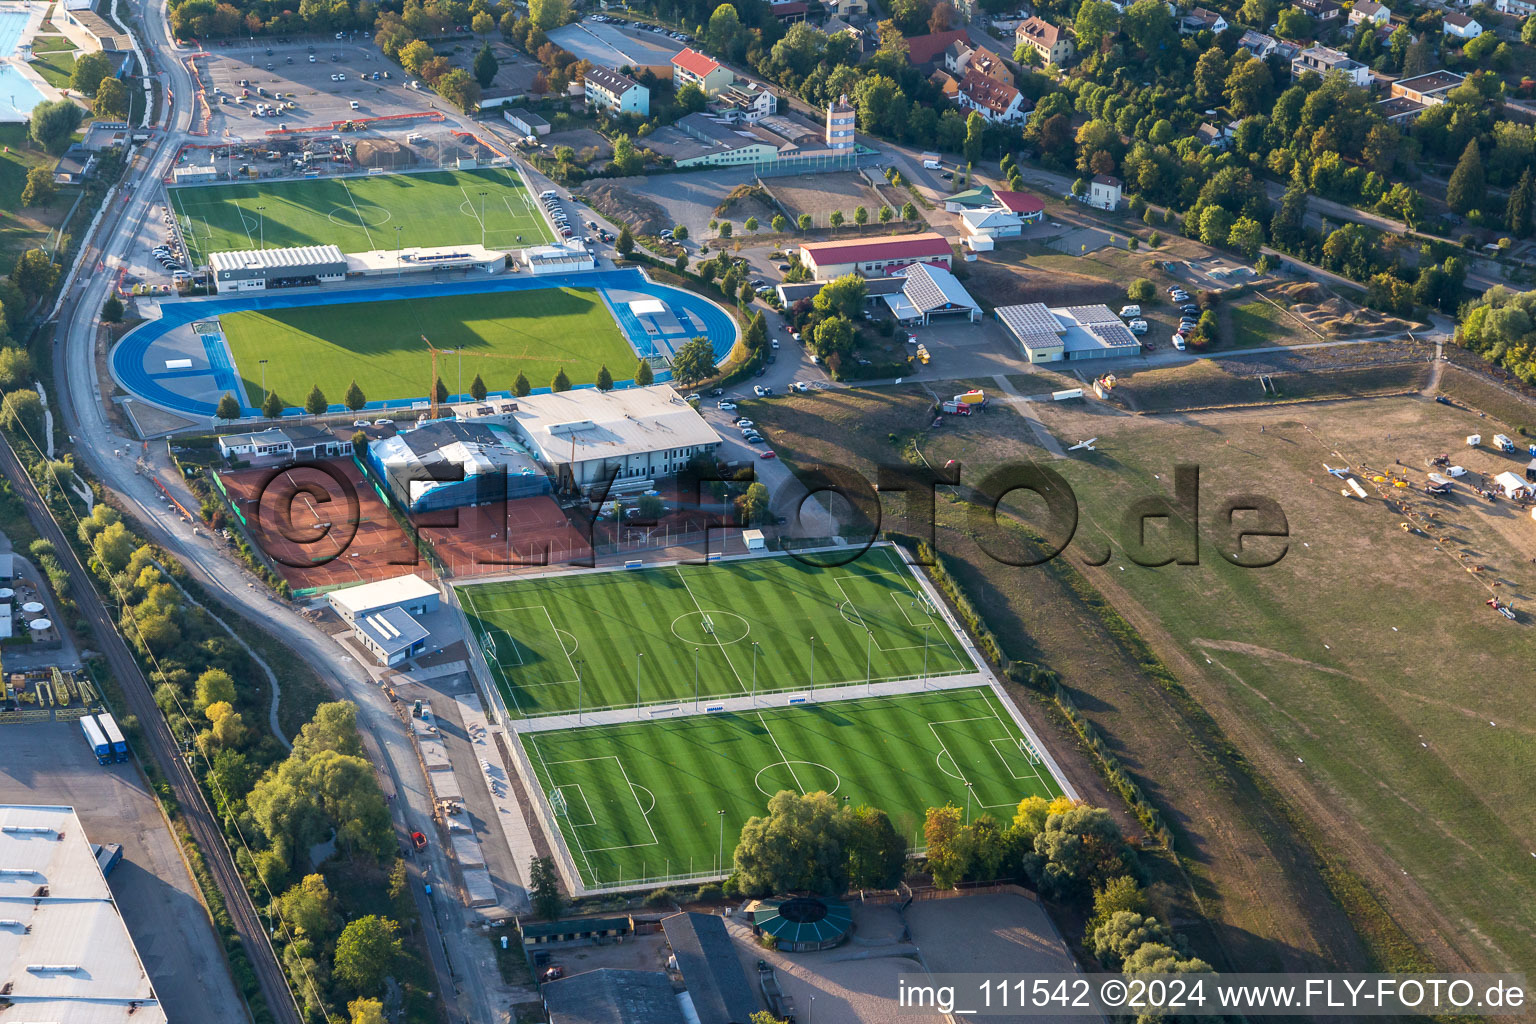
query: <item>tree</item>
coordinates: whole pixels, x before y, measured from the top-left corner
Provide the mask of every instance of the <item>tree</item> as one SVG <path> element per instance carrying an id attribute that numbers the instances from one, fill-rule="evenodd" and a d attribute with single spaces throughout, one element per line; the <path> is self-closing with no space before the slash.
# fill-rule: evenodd
<path id="1" fill-rule="evenodd" d="M 954 4 L 947 0 L 940 0 L 933 7 L 928 23 L 929 32 L 936 34 L 950 30 L 954 24 L 958 14 Z"/>
<path id="2" fill-rule="evenodd" d="M 285 404 L 275 391 L 268 391 L 263 401 L 262 408 L 262 415 L 269 419 L 275 419 L 281 416 L 285 408 Z"/>
<path id="3" fill-rule="evenodd" d="M 101 318 L 104 322 L 113 324 L 120 323 L 124 317 L 125 308 L 121 299 L 115 292 L 110 294 L 103 304 L 101 312 Z"/>
<path id="4" fill-rule="evenodd" d="M 772 231 L 776 233 L 782 233 L 786 231 L 789 223 L 786 217 L 782 214 L 775 214 L 770 223 Z"/>
<path id="5" fill-rule="evenodd" d="M 217 668 L 210 668 L 202 673 L 195 682 L 195 708 L 200 712 L 212 704 L 219 702 L 233 703 L 236 698 L 235 682 L 227 672 Z"/>
<path id="6" fill-rule="evenodd" d="M 402 951 L 402 945 L 397 935 L 398 927 L 394 921 L 375 915 L 368 915 L 349 922 L 337 940 L 334 961 L 335 977 L 361 994 L 379 991 Z"/>
<path id="7" fill-rule="evenodd" d="M 246 733 L 242 717 L 230 703 L 221 701 L 210 705 L 203 712 L 212 727 L 208 736 L 217 748 L 234 748 L 242 743 Z"/>
<path id="8" fill-rule="evenodd" d="M 547 921 L 552 921 L 558 918 L 563 908 L 564 902 L 558 886 L 558 880 L 552 857 L 535 857 L 531 863 L 529 873 L 529 893 L 533 911 L 540 918 Z"/>
<path id="9" fill-rule="evenodd" d="M 367 399 L 354 378 L 350 384 L 344 396 L 344 405 L 349 411 L 356 412 L 362 409 L 366 403 Z"/>
<path id="10" fill-rule="evenodd" d="M 312 415 L 320 415 L 326 412 L 329 407 L 328 399 L 316 384 L 307 397 L 305 403 L 305 411 Z"/>
<path id="11" fill-rule="evenodd" d="M 1233 224 L 1229 231 L 1227 244 L 1242 253 L 1245 259 L 1252 261 L 1256 259 L 1264 242 L 1264 233 L 1262 225 L 1256 220 L 1247 216 L 1241 216 Z"/>
<path id="12" fill-rule="evenodd" d="M 1290 40 L 1302 40 L 1310 37 L 1312 29 L 1312 19 L 1299 9 L 1292 7 L 1288 7 L 1279 12 L 1276 24 L 1278 33 L 1283 37 Z"/>
<path id="13" fill-rule="evenodd" d="M 1533 207 L 1536 207 L 1536 180 L 1533 180 L 1532 170 L 1527 166 L 1516 187 L 1511 191 L 1506 207 L 1505 226 L 1516 237 L 1525 237 L 1530 233 L 1532 225 Z"/>
<path id="14" fill-rule="evenodd" d="M 879 223 L 883 225 L 889 223 L 894 217 L 894 211 L 889 205 L 882 205 L 877 216 Z"/>
<path id="15" fill-rule="evenodd" d="M 483 37 L 492 32 L 496 26 L 496 21 L 488 11 L 483 10 L 476 13 L 471 20 L 471 28 L 474 33 Z"/>
<path id="16" fill-rule="evenodd" d="M 227 421 L 231 421 L 240 416 L 240 405 L 232 393 L 226 391 L 217 404 L 215 418 Z"/>
<path id="17" fill-rule="evenodd" d="M 12 283 L 18 287 L 28 300 L 34 300 L 49 291 L 57 281 L 59 274 L 59 267 L 54 264 L 46 252 L 39 248 L 25 250 L 18 258 L 10 276 Z"/>
<path id="18" fill-rule="evenodd" d="M 1225 53 L 1218 44 L 1213 43 L 1197 60 L 1193 73 L 1194 97 L 1197 103 L 1209 103 L 1219 97 L 1228 75 L 1228 63 Z"/>
<path id="19" fill-rule="evenodd" d="M 715 372 L 715 356 L 713 347 L 707 337 L 695 337 L 678 348 L 673 358 L 672 369 L 679 382 L 690 383 L 705 379 Z"/>
<path id="20" fill-rule="evenodd" d="M 738 12 L 734 6 L 727 3 L 716 7 L 710 17 L 704 38 L 708 50 L 722 55 L 727 59 L 735 59 L 741 56 L 746 44 L 747 30 L 741 23 Z"/>
<path id="21" fill-rule="evenodd" d="M 88 97 L 94 97 L 97 93 L 101 82 L 113 73 L 110 59 L 102 51 L 92 51 L 77 57 L 71 79 L 71 88 Z"/>
<path id="22" fill-rule="evenodd" d="M 1141 303 L 1149 303 L 1156 299 L 1156 286 L 1150 280 L 1143 278 L 1137 278 L 1127 289 L 1127 296 L 1132 302 Z"/>
<path id="23" fill-rule="evenodd" d="M 1146 909 L 1146 896 L 1134 878 L 1126 875 L 1107 880 L 1104 885 L 1094 890 L 1094 912 L 1088 924 L 1088 933 L 1090 937 L 1095 928 L 1118 912 L 1144 913 Z"/>
<path id="24" fill-rule="evenodd" d="M 36 440 L 41 441 L 40 433 L 42 425 L 42 408 L 39 396 L 35 391 L 25 388 L 8 392 L 0 403 L 0 423 L 8 430 L 22 430 Z"/>
<path id="25" fill-rule="evenodd" d="M 0 390 L 7 392 L 27 386 L 32 376 L 32 368 L 30 356 L 26 349 L 18 348 L 0 348 Z"/>
<path id="26" fill-rule="evenodd" d="M 1144 944 L 1125 960 L 1123 970 L 1127 975 L 1194 973 L 1209 973 L 1212 969 L 1209 964 L 1198 958 L 1186 956 L 1170 946 L 1162 943 L 1153 942 Z"/>
<path id="27" fill-rule="evenodd" d="M 688 254 L 684 251 L 680 251 L 673 262 L 674 270 L 680 274 L 684 272 L 688 265 Z"/>
<path id="28" fill-rule="evenodd" d="M 769 493 L 767 487 L 759 482 L 752 482 L 738 501 L 738 512 L 744 525 L 759 526 L 768 522 L 769 512 Z"/>
<path id="29" fill-rule="evenodd" d="M 717 232 L 719 237 L 725 239 L 732 237 L 733 231 L 733 224 L 729 221 L 721 221 L 717 227 Z"/>
<path id="30" fill-rule="evenodd" d="M 382 1002 L 377 999 L 361 998 L 348 1002 L 348 1011 L 350 1015 L 350 1024 L 389 1024 L 384 1014 Z M 477 19 L 488 15 L 476 15 Z"/>
<path id="31" fill-rule="evenodd" d="M 935 885 L 940 888 L 952 888 L 963 879 L 965 866 L 964 854 L 957 842 L 962 827 L 960 809 L 952 805 L 927 809 L 923 835 L 927 846 L 928 867 Z"/>
<path id="32" fill-rule="evenodd" d="M 918 213 L 916 207 L 912 202 L 906 202 L 901 209 L 901 217 L 903 221 L 914 221 L 918 219 Z"/>
<path id="33" fill-rule="evenodd" d="M 1224 207 L 1213 205 L 1205 208 L 1200 217 L 1200 240 L 1208 245 L 1224 245 L 1229 237 L 1234 218 Z"/>
<path id="34" fill-rule="evenodd" d="M 1447 190 L 1447 203 L 1453 211 L 1463 214 L 1481 208 L 1485 198 L 1485 181 L 1483 165 L 1476 138 L 1469 140 L 1449 180 Z"/>
<path id="35" fill-rule="evenodd" d="M 744 229 L 750 234 L 754 234 L 758 231 L 760 226 L 758 218 L 754 216 L 749 216 L 744 223 Z"/>
<path id="36" fill-rule="evenodd" d="M 686 225 L 678 224 L 672 228 L 674 240 L 681 241 L 688 239 L 688 229 Z"/>
<path id="37" fill-rule="evenodd" d="M 30 136 L 49 153 L 62 153 L 72 134 L 79 126 L 83 118 L 83 112 L 79 106 L 67 99 L 41 103 L 34 107 L 31 116 Z"/>
<path id="38" fill-rule="evenodd" d="M 488 389 L 479 373 L 476 374 L 471 383 L 470 393 L 473 399 L 478 402 L 483 402 L 488 394 Z"/>
<path id="39" fill-rule="evenodd" d="M 134 537 L 127 531 L 126 525 L 119 521 L 111 523 L 99 532 L 94 539 L 92 546 L 96 558 L 109 573 L 115 574 L 123 570 L 128 563 L 136 546 Z M 24 391 L 18 394 L 31 394 L 36 397 L 35 393 Z"/>
<path id="40" fill-rule="evenodd" d="M 57 193 L 52 170 L 43 166 L 38 166 L 29 170 L 26 177 L 26 183 L 19 199 L 23 206 L 47 206 Z"/>
<path id="41" fill-rule="evenodd" d="M 643 387 L 652 385 L 654 378 L 654 373 L 650 363 L 647 359 L 642 358 L 638 361 L 635 373 L 634 381 L 637 386 Z"/>
<path id="42" fill-rule="evenodd" d="M 708 104 L 707 96 L 698 84 L 690 82 L 677 89 L 674 98 L 675 104 L 682 114 L 702 112 Z"/>
<path id="43" fill-rule="evenodd" d="M 463 69 L 451 69 L 436 79 L 434 86 L 443 97 L 457 106 L 465 113 L 473 113 L 478 110 L 482 92 L 480 84 Z"/>
<path id="44" fill-rule="evenodd" d="M 854 222 L 861 228 L 867 224 L 869 219 L 869 213 L 867 208 L 861 205 L 856 208 L 854 212 Z"/>
<path id="45" fill-rule="evenodd" d="M 569 391 L 572 387 L 572 383 L 563 366 L 561 366 L 552 380 L 550 385 L 553 392 L 558 393 Z"/>
<path id="46" fill-rule="evenodd" d="M 801 231 L 806 231 L 810 229 L 812 225 L 812 216 L 808 213 L 801 213 L 797 219 L 797 225 Z"/>
<path id="47" fill-rule="evenodd" d="M 823 791 L 800 794 L 783 789 L 768 800 L 767 815 L 750 817 L 743 827 L 734 854 L 734 874 L 738 887 L 745 893 L 756 895 L 790 891 L 808 891 L 827 896 L 845 891 L 848 881 L 848 857 L 844 846 L 849 825 L 850 812 L 834 797 Z"/>
<path id="48" fill-rule="evenodd" d="M 600 368 L 596 380 L 596 388 L 600 391 L 605 392 L 613 390 L 614 386 L 614 381 L 611 373 L 604 363 Z"/>
<path id="49" fill-rule="evenodd" d="M 475 56 L 472 67 L 474 77 L 482 89 L 487 88 L 492 84 L 499 69 L 498 60 L 487 41 Z"/>
<path id="50" fill-rule="evenodd" d="M 974 164 L 980 162 L 986 123 L 979 111 L 972 110 L 966 120 L 966 128 L 962 151 L 967 164 Z"/>
<path id="51" fill-rule="evenodd" d="M 570 0 L 530 0 L 529 9 L 529 17 L 534 26 L 546 32 L 565 24 L 570 18 Z"/>
<path id="52" fill-rule="evenodd" d="M 826 284 L 813 298 L 813 308 L 825 316 L 840 315 L 851 320 L 857 318 L 863 308 L 868 290 L 867 280 L 859 273 L 849 273 Z"/>
<path id="53" fill-rule="evenodd" d="M 1155 918 L 1131 911 L 1118 911 L 1094 928 L 1089 938 L 1094 955 L 1104 966 L 1112 970 L 1119 968 L 1127 958 L 1148 942 L 1171 943 L 1174 937 L 1165 926 Z"/>
<path id="54" fill-rule="evenodd" d="M 905 836 L 898 831 L 884 811 L 870 806 L 860 806 L 852 811 L 846 843 L 848 860 L 849 886 L 853 888 L 889 889 L 898 885 L 905 871 L 908 846 Z"/>
<path id="55" fill-rule="evenodd" d="M 1035 872 L 1042 894 L 1054 898 L 1066 897 L 1102 884 L 1110 878 L 1131 873 L 1132 855 L 1114 821 L 1105 809 L 1079 805 L 1065 811 L 1050 814 L 1043 829 L 1034 839 L 1034 853 L 1041 859 Z"/>
<path id="56" fill-rule="evenodd" d="M 520 371 L 514 382 L 513 389 L 514 395 L 518 397 L 526 397 L 531 391 L 531 385 L 528 379 L 524 373 Z"/>
<path id="57" fill-rule="evenodd" d="M 435 56 L 432 46 L 423 40 L 418 39 L 413 41 L 401 49 L 397 57 L 405 69 L 414 75 L 419 75 L 422 67 Z"/>
<path id="58" fill-rule="evenodd" d="M 118 78 L 110 77 L 103 80 L 98 87 L 92 106 L 93 115 L 99 119 L 123 120 L 127 118 L 130 110 L 130 98 L 126 87 Z"/>
<path id="59" fill-rule="evenodd" d="M 823 358 L 836 354 L 845 355 L 852 350 L 855 334 L 851 321 L 845 317 L 838 315 L 825 318 L 815 329 L 813 346 L 817 354 Z"/>
<path id="60" fill-rule="evenodd" d="M 1086 54 L 1098 50 L 1104 37 L 1118 32 L 1119 14 L 1113 5 L 1103 0 L 1084 0 L 1078 10 L 1073 26 L 1080 50 Z"/>
<path id="61" fill-rule="evenodd" d="M 635 248 L 635 242 L 629 226 L 625 224 L 621 228 L 615 247 L 620 256 L 627 258 L 632 254 Z"/>
<path id="62" fill-rule="evenodd" d="M 323 875 L 317 873 L 308 875 L 277 898 L 275 908 L 278 915 L 287 925 L 302 937 L 317 942 L 326 940 L 333 932 L 336 923 L 337 905 Z"/>

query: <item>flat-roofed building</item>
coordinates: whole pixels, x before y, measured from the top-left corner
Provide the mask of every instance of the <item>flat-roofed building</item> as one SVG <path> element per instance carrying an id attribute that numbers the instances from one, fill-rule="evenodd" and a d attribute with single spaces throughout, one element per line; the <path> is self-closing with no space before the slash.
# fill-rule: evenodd
<path id="1" fill-rule="evenodd" d="M 213 252 L 207 257 L 215 288 L 219 293 L 319 285 L 343 280 L 348 270 L 347 259 L 335 244 L 238 251 Z"/>
<path id="2" fill-rule="evenodd" d="M 642 489 L 657 479 L 675 475 L 697 456 L 713 457 L 722 440 L 704 418 L 669 385 L 655 385 L 604 391 L 586 388 L 518 398 L 508 423 L 533 456 L 555 476 L 562 490 L 585 493 L 592 485 L 611 478 L 614 493 Z"/>
<path id="3" fill-rule="evenodd" d="M 355 628 L 359 619 L 397 608 L 411 614 L 425 614 L 436 610 L 440 603 L 440 594 L 437 587 L 413 573 L 384 580 L 330 591 L 327 595 L 328 603 L 342 621 Z"/>
<path id="4" fill-rule="evenodd" d="M 391 607 L 357 617 L 353 622 L 354 632 L 359 642 L 384 666 L 396 666 L 424 652 L 431 632 L 401 607 Z"/>
<path id="5" fill-rule="evenodd" d="M 0 805 L 0 966 L 0 1019 L 10 1022 L 46 1022 L 50 1024 L 166 1024 L 167 1018 L 102 872 L 100 864 L 72 806 Z"/>
<path id="6" fill-rule="evenodd" d="M 503 117 L 505 121 L 521 134 L 525 136 L 541 136 L 549 134 L 551 130 L 551 124 L 542 116 L 522 108 L 513 108 L 503 112 Z"/>
<path id="7" fill-rule="evenodd" d="M 1000 307 L 994 311 L 998 319 L 1020 344 L 1031 363 L 1107 358 L 1140 354 L 1141 344 L 1115 313 L 1103 304 L 1051 308 L 1037 302 Z"/>
<path id="8" fill-rule="evenodd" d="M 1333 73 L 1340 74 L 1353 85 L 1361 87 L 1369 86 L 1371 70 L 1364 64 L 1354 60 L 1341 51 L 1321 45 L 1314 45 L 1300 52 L 1292 60 L 1293 78 L 1299 78 L 1308 72 L 1314 72 L 1324 77 Z"/>

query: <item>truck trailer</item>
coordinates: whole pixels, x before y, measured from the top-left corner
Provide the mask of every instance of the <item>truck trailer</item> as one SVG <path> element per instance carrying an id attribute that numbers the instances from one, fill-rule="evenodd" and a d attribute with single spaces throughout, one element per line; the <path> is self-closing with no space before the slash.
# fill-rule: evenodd
<path id="1" fill-rule="evenodd" d="M 112 762 L 114 758 L 112 747 L 96 720 L 93 716 L 87 715 L 80 719 L 80 725 L 84 736 L 100 764 L 104 765 Z"/>
<path id="2" fill-rule="evenodd" d="M 128 747 L 124 736 L 111 714 L 104 712 L 97 717 L 103 734 L 111 745 L 114 759 L 118 763 L 126 762 L 129 756 Z"/>

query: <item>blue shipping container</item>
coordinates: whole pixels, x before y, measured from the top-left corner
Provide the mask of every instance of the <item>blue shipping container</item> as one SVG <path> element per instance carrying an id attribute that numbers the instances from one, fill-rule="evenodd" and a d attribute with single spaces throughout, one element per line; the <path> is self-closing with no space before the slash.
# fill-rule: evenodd
<path id="1" fill-rule="evenodd" d="M 104 765 L 112 762 L 114 758 L 112 748 L 94 717 L 87 715 L 80 719 L 81 728 L 88 744 L 97 758 L 99 763 Z"/>

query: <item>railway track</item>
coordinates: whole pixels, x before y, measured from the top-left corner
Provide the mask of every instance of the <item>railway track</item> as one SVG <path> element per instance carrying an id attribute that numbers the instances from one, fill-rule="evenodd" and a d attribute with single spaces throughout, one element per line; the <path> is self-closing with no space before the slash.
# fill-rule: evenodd
<path id="1" fill-rule="evenodd" d="M 237 871 L 222 832 L 154 700 L 149 682 L 96 590 L 95 582 L 81 562 L 6 439 L 0 436 L 0 470 L 10 480 L 39 534 L 54 545 L 57 556 L 72 582 L 71 592 L 94 634 L 98 645 L 124 692 L 128 711 L 138 718 L 146 745 L 172 790 L 184 820 L 220 892 L 234 928 L 246 952 L 267 1003 L 278 1024 L 305 1024 L 260 917 Z"/>

